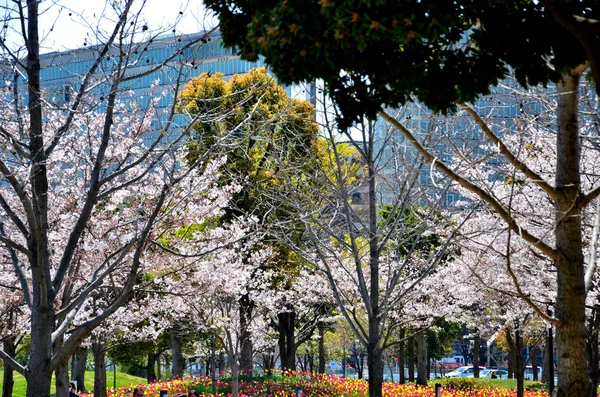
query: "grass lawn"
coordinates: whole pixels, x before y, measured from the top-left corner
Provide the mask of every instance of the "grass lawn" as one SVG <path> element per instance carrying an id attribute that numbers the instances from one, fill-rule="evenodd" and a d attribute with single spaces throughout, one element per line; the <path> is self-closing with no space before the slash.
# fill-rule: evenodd
<path id="1" fill-rule="evenodd" d="M 133 376 L 123 373 L 117 371 L 116 382 L 117 388 L 127 387 L 131 385 L 136 385 L 142 383 L 146 384 L 146 379 Z M 24 397 L 26 394 L 26 382 L 23 376 L 15 372 L 15 382 L 14 386 L 13 397 Z M 94 371 L 86 371 L 85 378 L 85 382 L 87 390 L 93 390 L 94 376 Z M 107 380 L 107 387 L 113 388 L 113 372 L 106 372 Z M 0 368 L 0 391 L 1 389 L 3 374 L 3 370 Z M 51 394 L 54 394 L 55 390 L 54 385 L 54 379 L 52 380 Z"/>
<path id="2" fill-rule="evenodd" d="M 456 378 L 450 379 L 446 378 L 444 379 L 433 379 L 428 381 L 428 384 L 432 386 L 436 383 L 440 383 L 445 386 L 449 383 L 459 384 L 463 382 L 468 384 L 473 383 L 478 386 L 483 387 L 495 387 L 516 390 L 517 386 L 517 379 L 499 379 L 481 378 L 477 379 L 469 378 Z M 534 382 L 534 381 L 525 380 L 524 383 L 525 389 L 531 389 L 535 390 L 546 389 L 547 385 L 539 381 Z"/>

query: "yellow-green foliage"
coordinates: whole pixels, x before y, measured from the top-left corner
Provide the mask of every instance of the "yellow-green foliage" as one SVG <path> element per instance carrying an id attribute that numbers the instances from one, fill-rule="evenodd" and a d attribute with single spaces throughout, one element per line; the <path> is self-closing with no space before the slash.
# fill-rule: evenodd
<path id="1" fill-rule="evenodd" d="M 266 72 L 265 68 L 256 68 L 245 74 L 235 74 L 229 81 L 225 81 L 220 73 L 209 75 L 204 73 L 190 81 L 180 95 L 180 112 L 193 116 L 201 116 L 201 120 L 192 123 L 192 133 L 187 145 L 191 148 L 190 160 L 194 160 L 220 139 L 227 135 L 228 160 L 225 166 L 227 176 L 240 175 L 249 176 L 254 183 L 279 185 L 277 171 L 289 161 L 305 156 L 312 156 L 319 127 L 314 121 L 315 109 L 309 102 L 289 98 L 283 88 Z"/>

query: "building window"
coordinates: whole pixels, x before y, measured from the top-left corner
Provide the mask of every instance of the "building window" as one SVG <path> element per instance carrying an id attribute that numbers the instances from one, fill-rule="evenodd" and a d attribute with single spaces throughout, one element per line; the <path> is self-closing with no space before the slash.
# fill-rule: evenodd
<path id="1" fill-rule="evenodd" d="M 71 101 L 71 97 L 73 90 L 72 86 L 70 84 L 66 84 L 63 91 L 64 101 L 65 103 L 69 103 Z"/>
<path id="2" fill-rule="evenodd" d="M 455 204 L 456 199 L 455 194 L 451 193 L 447 193 L 445 196 L 445 205 L 447 206 L 451 206 Z"/>

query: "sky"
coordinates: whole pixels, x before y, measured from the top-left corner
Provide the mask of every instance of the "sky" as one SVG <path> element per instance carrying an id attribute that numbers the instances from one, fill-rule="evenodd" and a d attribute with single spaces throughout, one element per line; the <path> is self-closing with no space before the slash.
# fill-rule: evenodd
<path id="1" fill-rule="evenodd" d="M 114 13 L 111 9 L 111 4 L 124 2 L 121 0 L 42 0 L 40 7 L 40 37 L 43 37 L 42 44 L 42 52 L 62 51 L 81 47 L 85 44 L 95 44 L 97 32 L 108 31 L 115 23 Z M 133 8 L 136 12 L 140 10 L 140 20 L 146 23 L 148 27 L 147 34 L 161 29 L 171 33 L 174 27 L 176 33 L 193 33 L 215 24 L 215 19 L 207 15 L 201 0 L 135 0 Z M 18 32 L 19 25 L 14 21 L 5 26 L 6 32 L 6 41 L 11 47 L 21 44 L 21 36 Z M 14 8 L 16 4 L 11 0 L 0 0 L 0 12 L 5 16 L 7 12 L 7 7 Z"/>

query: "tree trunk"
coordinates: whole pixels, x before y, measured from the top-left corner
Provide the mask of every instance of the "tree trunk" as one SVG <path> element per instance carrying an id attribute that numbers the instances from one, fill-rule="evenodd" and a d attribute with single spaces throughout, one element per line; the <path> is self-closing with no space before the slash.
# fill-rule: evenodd
<path id="1" fill-rule="evenodd" d="M 71 379 L 77 384 L 77 388 L 82 391 L 86 392 L 85 383 L 85 375 L 87 360 L 88 352 L 88 348 L 84 347 L 79 347 L 75 352 L 73 356 L 73 361 Z"/>
<path id="2" fill-rule="evenodd" d="M 5 364 L 4 363 L 4 368 L 2 388 L 2 397 L 12 397 L 14 385 L 14 371 L 11 366 L 6 364 L 6 360 L 3 360 Z M 15 337 L 6 337 L 3 341 L 3 349 L 5 353 L 14 358 L 16 354 L 16 341 Z"/>
<path id="3" fill-rule="evenodd" d="M 524 397 L 524 373 L 525 367 L 524 363 L 523 346 L 523 341 L 521 333 L 519 328 L 516 328 L 515 333 L 515 338 L 516 362 L 516 369 L 517 389 L 517 397 Z"/>
<path id="4" fill-rule="evenodd" d="M 69 379 L 68 366 L 69 358 L 67 357 L 63 362 L 58 363 L 54 371 L 55 373 L 55 397 L 69 397 Z M 53 352 L 56 353 L 60 349 L 63 344 L 64 340 L 64 336 L 61 336 L 56 339 L 53 345 Z M 62 321 L 62 319 L 57 319 L 58 322 Z"/>
<path id="5" fill-rule="evenodd" d="M 358 351 L 355 359 L 357 374 L 359 379 L 363 379 L 364 375 L 364 355 L 360 353 Z"/>
<path id="6" fill-rule="evenodd" d="M 530 352 L 531 359 L 531 363 L 533 371 L 533 381 L 539 381 L 538 372 L 537 370 L 538 366 L 538 358 L 537 360 L 538 347 L 536 346 L 531 349 L 531 354 Z"/>
<path id="7" fill-rule="evenodd" d="M 27 386 L 26 397 L 49 397 L 50 393 L 52 374 L 52 370 L 48 364 L 52 356 L 52 324 L 54 324 L 54 317 L 50 308 L 34 307 L 31 312 L 31 340 L 29 360 L 25 375 L 27 382 Z"/>
<path id="8" fill-rule="evenodd" d="M 280 357 L 282 369 L 295 370 L 296 366 L 295 354 L 296 350 L 295 341 L 295 312 L 292 311 L 288 312 L 278 313 L 279 337 L 279 343 Z"/>
<path id="9" fill-rule="evenodd" d="M 417 379 L 416 383 L 423 386 L 427 385 L 427 349 L 424 332 L 420 332 L 416 335 L 417 349 Z"/>
<path id="10" fill-rule="evenodd" d="M 182 378 L 183 376 L 185 361 L 182 355 L 181 346 L 181 341 L 177 334 L 178 330 L 175 328 L 170 330 L 170 337 L 172 357 L 172 378 Z"/>
<path id="11" fill-rule="evenodd" d="M 101 341 L 94 341 L 92 344 L 92 349 L 94 360 L 94 397 L 107 397 L 107 389 L 106 372 L 105 361 L 106 363 L 105 354 L 105 344 Z"/>
<path id="12" fill-rule="evenodd" d="M 253 368 L 253 347 L 251 335 L 249 328 L 252 316 L 252 312 L 254 307 L 254 302 L 252 302 L 246 293 L 240 300 L 239 304 L 240 318 L 240 372 L 245 373 L 252 374 Z"/>
<path id="13" fill-rule="evenodd" d="M 157 378 L 158 380 L 162 380 L 163 379 L 162 375 L 161 356 L 159 353 L 156 357 L 157 363 L 156 367 L 157 373 Z"/>
<path id="14" fill-rule="evenodd" d="M 147 371 L 146 369 L 147 376 L 147 381 L 148 383 L 152 383 L 156 381 L 157 379 L 155 371 L 155 368 L 157 356 L 154 352 L 149 352 L 147 358 Z"/>
<path id="15" fill-rule="evenodd" d="M 262 361 L 263 371 L 266 377 L 272 375 L 272 374 L 274 367 L 275 362 L 275 358 L 274 354 L 270 353 L 264 353 L 260 356 L 262 356 Z"/>
<path id="16" fill-rule="evenodd" d="M 579 74 L 563 74 L 557 85 L 559 94 L 557 98 L 557 142 L 556 189 L 561 198 L 555 201 L 556 209 L 555 245 L 563 259 L 556 262 L 557 278 L 556 316 L 560 322 L 556 334 L 557 339 L 556 348 L 558 367 L 558 383 L 555 393 L 559 396 L 587 396 L 592 394 L 590 380 L 587 373 L 585 351 L 585 304 L 584 259 L 582 250 L 581 209 L 574 205 L 581 196 L 580 157 L 580 142 L 578 118 L 578 96 Z"/>
<path id="17" fill-rule="evenodd" d="M 511 327 L 505 329 L 506 338 L 509 346 L 508 374 L 508 378 L 511 379 L 516 377 L 516 362 L 517 356 L 516 349 L 516 345 L 511 333 Z"/>
<path id="18" fill-rule="evenodd" d="M 415 382 L 414 381 L 414 370 L 415 356 L 414 337 L 412 334 L 408 339 L 407 347 L 408 353 L 408 379 L 409 383 Z"/>
<path id="19" fill-rule="evenodd" d="M 230 356 L 231 366 L 231 374 L 232 378 L 231 391 L 231 396 L 234 397 L 238 397 L 239 395 L 239 369 L 237 361 L 237 358 L 233 356 Z"/>
<path id="20" fill-rule="evenodd" d="M 25 375 L 27 382 L 26 397 L 50 397 L 52 370 L 49 364 L 53 356 L 52 335 L 55 318 L 54 314 L 55 292 L 47 289 L 50 265 L 50 253 L 48 235 L 48 195 L 49 185 L 47 177 L 47 155 L 44 149 L 43 119 L 40 74 L 38 15 L 38 1 L 27 0 L 27 36 L 28 41 L 26 62 L 29 117 L 29 150 L 32 155 L 30 177 L 33 203 L 35 207 L 36 225 L 29 225 L 32 234 L 38 235 L 28 237 L 27 245 L 31 253 L 29 260 L 32 275 L 31 286 L 32 302 L 31 306 L 30 355 Z"/>
<path id="21" fill-rule="evenodd" d="M 549 347 L 548 338 L 546 335 L 546 346 L 544 350 L 543 362 L 542 367 L 542 377 L 541 381 L 544 383 L 548 383 L 549 377 L 549 366 L 551 365 L 550 360 L 551 353 L 549 353 Z M 548 332 L 547 329 L 546 332 Z"/>
<path id="22" fill-rule="evenodd" d="M 55 397 L 69 397 L 69 380 L 68 365 L 68 361 L 63 363 L 59 364 L 55 370 L 55 386 L 56 392 Z"/>
<path id="23" fill-rule="evenodd" d="M 383 366 L 381 346 L 382 341 L 381 328 L 381 303 L 379 298 L 380 294 L 380 275 L 379 268 L 380 250 L 378 238 L 378 213 L 376 183 L 376 177 L 377 173 L 375 165 L 374 144 L 374 127 L 372 123 L 369 124 L 369 134 L 366 160 L 368 173 L 369 213 L 369 231 L 368 235 L 369 247 L 369 275 L 370 279 L 369 284 L 369 301 L 364 303 L 369 306 L 368 321 L 368 330 L 367 353 L 369 380 L 369 397 L 382 397 L 383 370 Z"/>
<path id="24" fill-rule="evenodd" d="M 216 363 L 216 337 L 213 333 L 211 340 L 211 387 L 213 396 L 216 396 L 217 392 L 216 381 L 217 374 Z"/>
<path id="25" fill-rule="evenodd" d="M 376 324 L 369 324 L 369 343 L 367 347 L 367 365 L 369 377 L 368 381 L 369 391 L 369 397 L 382 397 L 383 369 L 383 363 L 380 350 L 378 345 L 379 343 L 379 323 Z"/>
<path id="26" fill-rule="evenodd" d="M 480 376 L 479 370 L 480 358 L 480 338 L 481 340 L 479 333 L 477 333 L 474 338 L 473 345 L 473 352 L 472 350 L 473 358 L 473 377 L 475 378 L 479 378 Z"/>
<path id="27" fill-rule="evenodd" d="M 326 363 L 325 350 L 325 343 L 324 338 L 325 334 L 324 327 L 322 324 L 318 329 L 319 333 L 319 345 L 318 349 L 319 355 L 318 361 L 319 359 L 319 367 L 318 372 L 321 374 L 325 374 Z"/>
<path id="28" fill-rule="evenodd" d="M 402 384 L 406 383 L 406 377 L 404 372 L 405 370 L 405 347 L 406 343 L 404 341 L 405 333 L 405 329 L 401 327 L 399 337 L 401 341 L 399 344 L 398 353 L 399 376 L 399 383 Z"/>
<path id="29" fill-rule="evenodd" d="M 219 375 L 222 375 L 227 368 L 226 367 L 226 361 L 222 355 L 219 355 L 218 360 L 218 365 Z"/>

